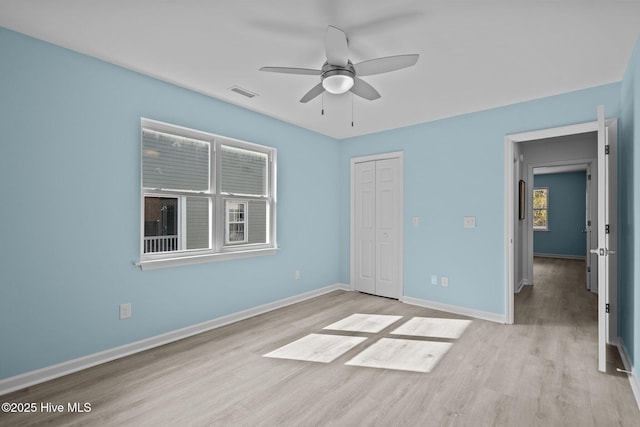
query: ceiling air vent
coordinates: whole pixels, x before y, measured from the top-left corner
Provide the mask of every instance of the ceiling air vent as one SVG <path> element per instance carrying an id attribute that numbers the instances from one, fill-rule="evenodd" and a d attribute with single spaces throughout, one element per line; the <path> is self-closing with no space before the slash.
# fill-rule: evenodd
<path id="1" fill-rule="evenodd" d="M 246 89 L 245 89 L 238 86 L 232 86 L 229 90 L 244 96 L 248 98 L 253 98 L 259 95 Z"/>

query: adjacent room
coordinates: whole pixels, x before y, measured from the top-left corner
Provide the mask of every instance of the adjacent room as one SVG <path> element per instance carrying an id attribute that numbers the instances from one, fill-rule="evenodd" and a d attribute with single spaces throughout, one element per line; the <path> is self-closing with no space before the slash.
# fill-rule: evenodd
<path id="1" fill-rule="evenodd" d="M 505 425 L 638 425 L 640 421 L 640 275 L 636 247 L 640 248 L 640 210 L 635 183 L 640 181 L 640 53 L 640 4 L 628 1 L 515 2 L 323 1 L 150 1 L 0 0 L 0 180 L 2 187 L 0 271 L 0 425 Z"/>

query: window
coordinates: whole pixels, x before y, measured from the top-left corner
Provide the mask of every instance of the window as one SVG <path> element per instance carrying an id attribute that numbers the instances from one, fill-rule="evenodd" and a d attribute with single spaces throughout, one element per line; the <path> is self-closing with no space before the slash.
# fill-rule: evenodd
<path id="1" fill-rule="evenodd" d="M 548 195 L 549 191 L 548 188 L 534 188 L 533 193 L 533 229 L 535 230 L 544 231 L 548 230 Z"/>
<path id="2" fill-rule="evenodd" d="M 147 268 L 210 261 L 234 257 L 272 253 L 275 248 L 275 149 L 154 121 L 142 119 L 142 238 L 140 267 Z"/>

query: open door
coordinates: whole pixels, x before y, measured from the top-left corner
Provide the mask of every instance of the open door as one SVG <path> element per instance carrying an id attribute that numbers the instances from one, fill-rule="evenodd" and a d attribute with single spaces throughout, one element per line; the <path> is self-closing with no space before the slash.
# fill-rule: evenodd
<path id="1" fill-rule="evenodd" d="M 598 370 L 605 373 L 607 360 L 606 353 L 607 337 L 609 329 L 609 322 L 610 308 L 609 304 L 610 266 L 610 255 L 615 253 L 610 247 L 610 229 L 611 225 L 609 204 L 610 200 L 610 156 L 608 131 L 605 121 L 604 106 L 599 106 L 598 111 L 598 180 L 597 184 L 598 188 L 597 207 L 599 219 L 597 233 L 598 247 L 589 251 L 597 256 L 598 276 L 598 353 L 599 357 Z"/>

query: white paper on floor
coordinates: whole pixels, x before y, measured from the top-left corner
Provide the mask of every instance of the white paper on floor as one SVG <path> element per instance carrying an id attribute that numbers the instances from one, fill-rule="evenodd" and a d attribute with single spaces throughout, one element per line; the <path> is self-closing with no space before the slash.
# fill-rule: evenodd
<path id="1" fill-rule="evenodd" d="M 356 332 L 377 333 L 384 329 L 398 320 L 402 318 L 402 316 L 385 315 L 363 314 L 356 313 L 323 328 L 326 330 L 339 330 Z"/>
<path id="2" fill-rule="evenodd" d="M 402 325 L 391 332 L 392 335 L 418 336 L 425 337 L 456 339 L 460 338 L 466 329 L 471 324 L 471 320 L 459 319 L 436 318 L 414 317 Z"/>
<path id="3" fill-rule="evenodd" d="M 346 365 L 366 367 L 398 370 L 428 373 L 432 371 L 439 361 L 451 347 L 453 343 L 382 338 L 347 362 Z"/>
<path id="4" fill-rule="evenodd" d="M 316 362 L 329 363 L 342 355 L 366 339 L 365 337 L 359 337 L 343 336 L 324 334 L 314 334 L 312 333 L 280 348 L 264 355 L 264 357 L 299 360 Z"/>

